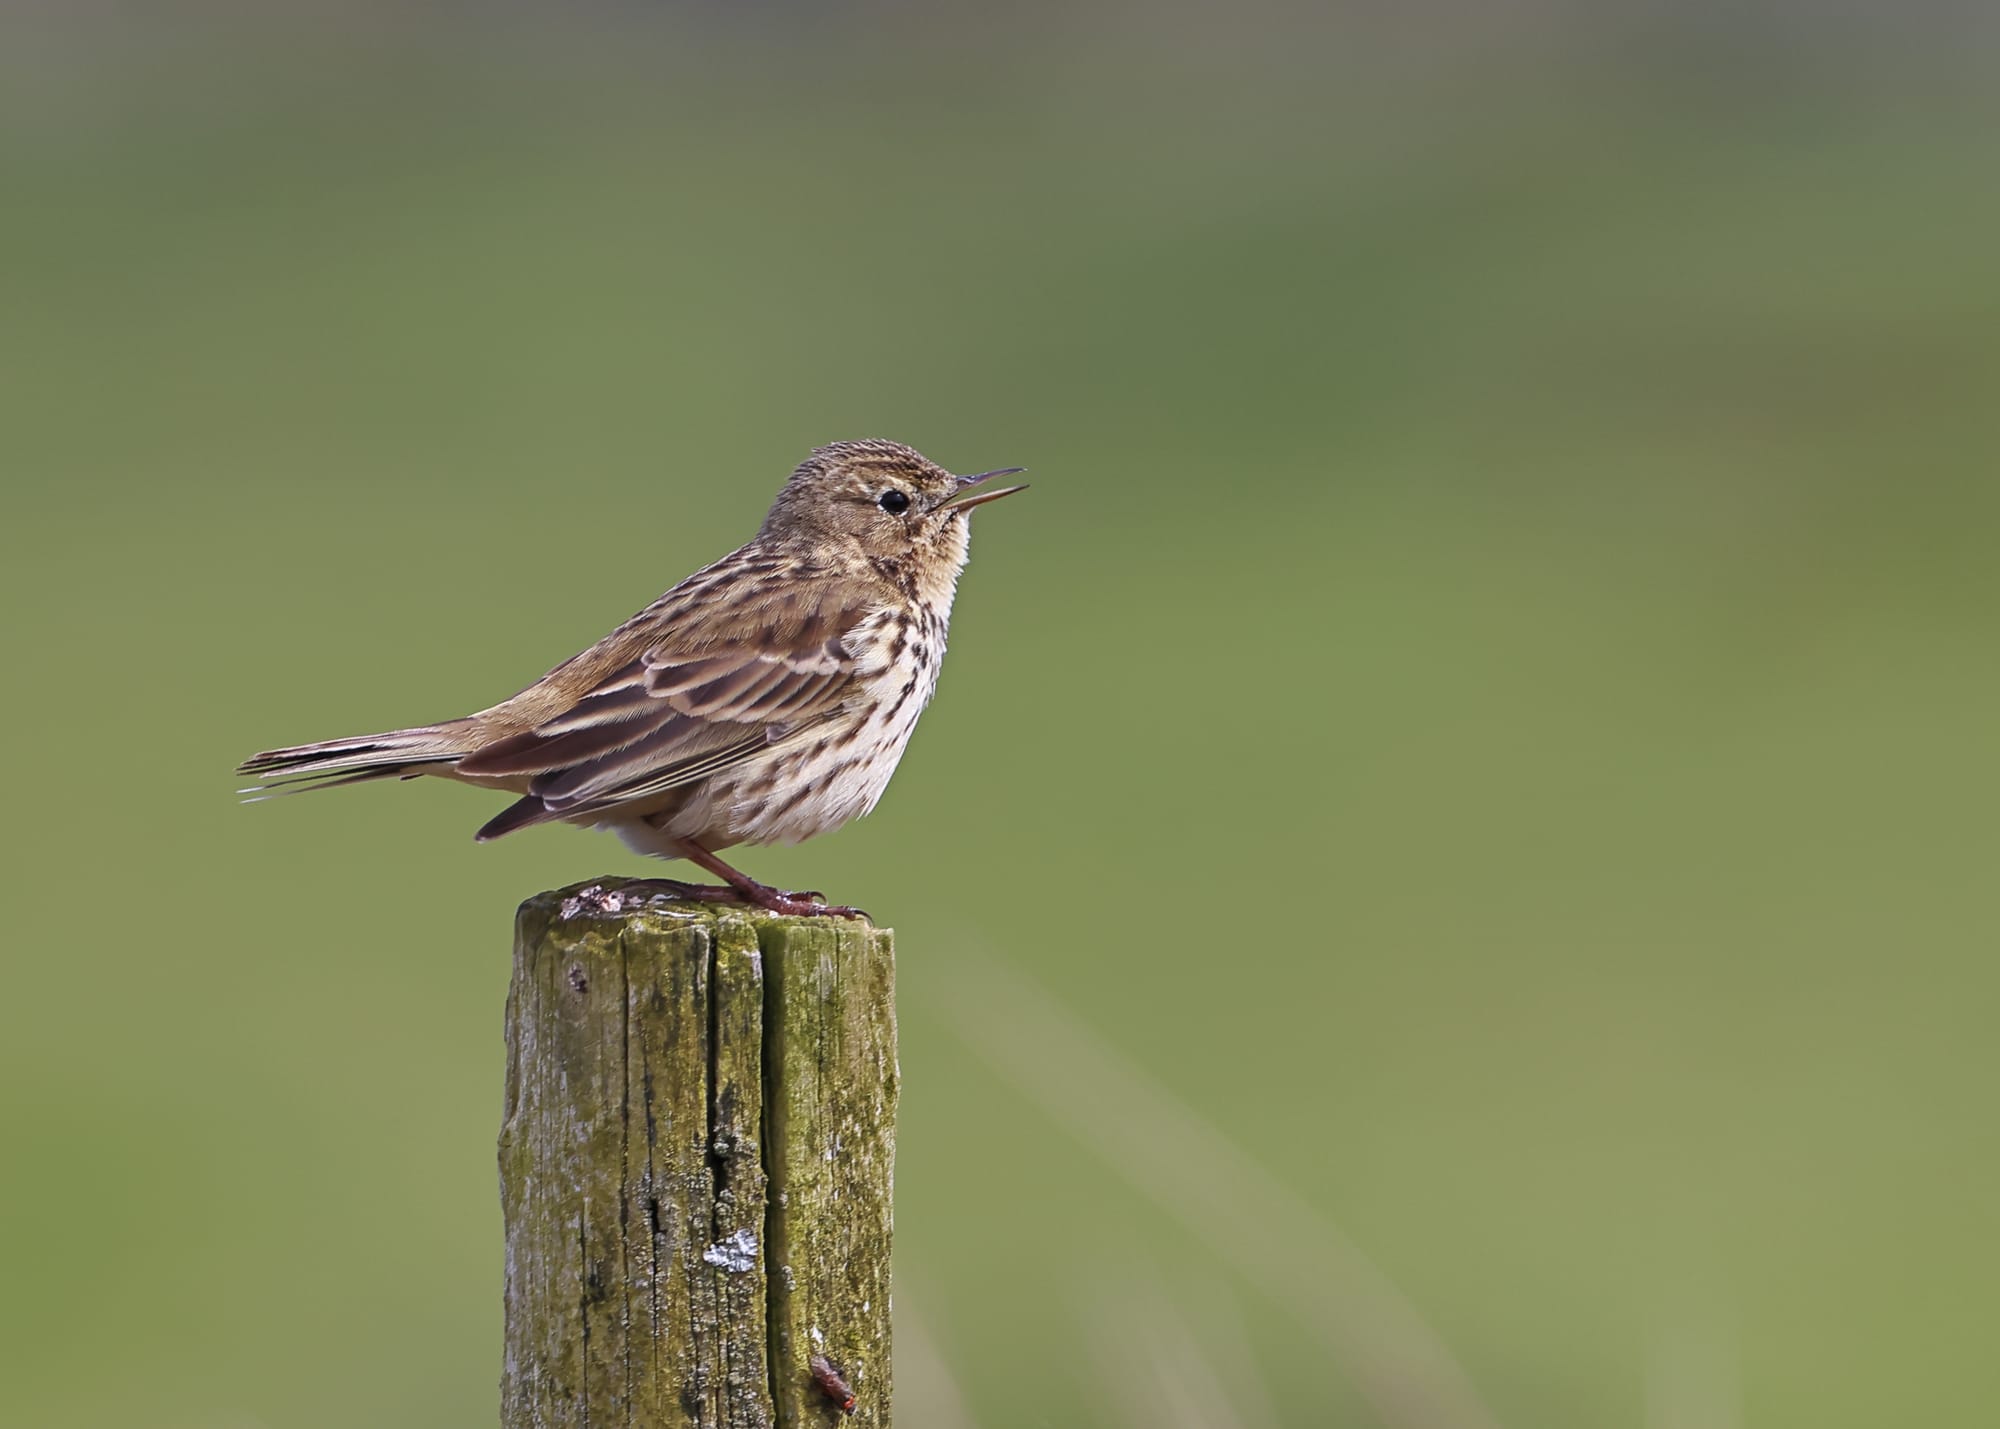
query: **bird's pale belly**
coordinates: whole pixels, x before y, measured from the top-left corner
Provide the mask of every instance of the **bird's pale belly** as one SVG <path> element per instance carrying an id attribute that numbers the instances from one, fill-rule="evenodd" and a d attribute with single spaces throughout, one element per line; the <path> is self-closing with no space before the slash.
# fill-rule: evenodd
<path id="1" fill-rule="evenodd" d="M 936 683 L 937 661 L 892 670 L 874 679 L 853 709 L 777 745 L 770 755 L 743 764 L 692 789 L 676 808 L 661 811 L 645 826 L 619 828 L 629 845 L 642 852 L 661 853 L 663 839 L 689 838 L 712 850 L 738 845 L 790 844 L 833 830 L 870 812 L 884 793 Z"/>
<path id="2" fill-rule="evenodd" d="M 889 721 L 877 706 L 832 727 L 804 746 L 783 752 L 713 792 L 730 842 L 753 844 L 794 843 L 841 826 L 870 812 L 886 789 L 908 741 L 915 720 Z"/>

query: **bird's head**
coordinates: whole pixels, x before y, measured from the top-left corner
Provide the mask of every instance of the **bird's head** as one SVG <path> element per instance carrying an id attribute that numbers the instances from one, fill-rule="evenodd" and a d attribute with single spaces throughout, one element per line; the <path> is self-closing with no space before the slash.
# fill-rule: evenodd
<path id="1" fill-rule="evenodd" d="M 1022 485 L 1002 486 L 995 480 L 1022 470 L 1012 467 L 967 477 L 952 474 L 907 446 L 884 439 L 835 442 L 817 449 L 798 467 L 775 501 L 759 534 L 764 538 L 830 544 L 872 561 L 915 565 L 920 576 L 936 573 L 954 577 L 967 556 L 969 513 L 978 506 L 1025 489 Z"/>

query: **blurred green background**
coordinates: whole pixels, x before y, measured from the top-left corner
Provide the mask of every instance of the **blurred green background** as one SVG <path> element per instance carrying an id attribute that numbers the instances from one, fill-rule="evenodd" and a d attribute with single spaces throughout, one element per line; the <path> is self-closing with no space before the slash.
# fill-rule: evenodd
<path id="1" fill-rule="evenodd" d="M 2000 730 L 2000 204 L 1992 22 L 1942 6 L 1766 4 L 1740 6 L 820 8 L 5 8 L 0 570 L 10 804 L 0 1070 L 0 1424 L 178 1429 L 445 1429 L 495 1420 L 501 1263 L 494 1160 L 511 908 L 542 887 L 638 866 L 615 841 L 562 828 L 474 847 L 496 800 L 430 782 L 240 809 L 228 769 L 253 749 L 454 715 L 504 696 L 751 532 L 794 461 L 822 440 L 890 435 L 960 470 L 1027 464 L 1035 491 L 981 516 L 941 692 L 880 812 L 829 840 L 743 858 L 760 877 L 864 903 L 900 932 L 905 1110 L 897 1179 L 905 1425 L 1377 1425 L 1365 1347 L 1274 1290 L 1272 1265 L 1319 1263 L 1248 1203 L 1225 1235 L 1176 1215 L 1183 1187 L 1116 1150 L 1195 1128 L 1186 1174 L 1283 1188 L 1423 1315 L 1498 1422 L 1549 1429 L 1977 1423 L 2000 1395 L 2000 1146 L 1995 1132 Z M 1002 967 L 1071 1014 L 1040 1021 L 966 995 L 968 969 Z M 1145 1069 L 1144 1098 L 1096 1104 L 1101 1058 Z M 1092 1086 L 1038 1093 L 995 1045 Z"/>

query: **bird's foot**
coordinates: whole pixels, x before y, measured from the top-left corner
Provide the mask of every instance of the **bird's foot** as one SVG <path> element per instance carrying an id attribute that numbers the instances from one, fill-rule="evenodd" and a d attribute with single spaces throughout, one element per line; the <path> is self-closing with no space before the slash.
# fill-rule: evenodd
<path id="1" fill-rule="evenodd" d="M 771 912 L 787 916 L 833 916 L 867 920 L 869 915 L 858 907 L 828 904 L 819 891 L 786 891 L 759 883 L 746 877 L 741 884 L 733 885 L 734 890 L 741 901 Z"/>
<path id="2" fill-rule="evenodd" d="M 704 885 L 663 878 L 649 878 L 627 887 L 628 893 L 642 885 L 648 891 L 693 901 L 747 905 L 788 916 L 835 916 L 865 919 L 869 917 L 864 910 L 846 905 L 830 905 L 819 891 L 784 891 L 749 880 L 743 885 Z"/>
<path id="3" fill-rule="evenodd" d="M 866 920 L 870 917 L 862 908 L 846 905 L 834 905 L 826 903 L 822 894 L 815 892 L 787 892 L 758 884 L 755 891 L 744 890 L 745 899 L 766 910 L 789 916 L 833 916 Z"/>

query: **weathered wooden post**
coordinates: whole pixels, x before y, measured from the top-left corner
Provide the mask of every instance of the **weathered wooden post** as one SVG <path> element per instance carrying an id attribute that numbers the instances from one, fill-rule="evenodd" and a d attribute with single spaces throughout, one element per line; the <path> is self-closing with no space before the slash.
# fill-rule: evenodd
<path id="1" fill-rule="evenodd" d="M 819 1355 L 843 1368 L 856 1400 L 853 1426 L 891 1424 L 890 1303 L 891 1194 L 898 1090 L 891 933 L 839 918 L 780 918 L 749 910 L 653 897 L 620 879 L 538 895 L 520 908 L 507 1013 L 508 1064 L 500 1162 L 506 1253 L 504 1428 L 783 1429 L 843 1422 L 839 1408 L 815 1385 L 808 1362 Z"/>

